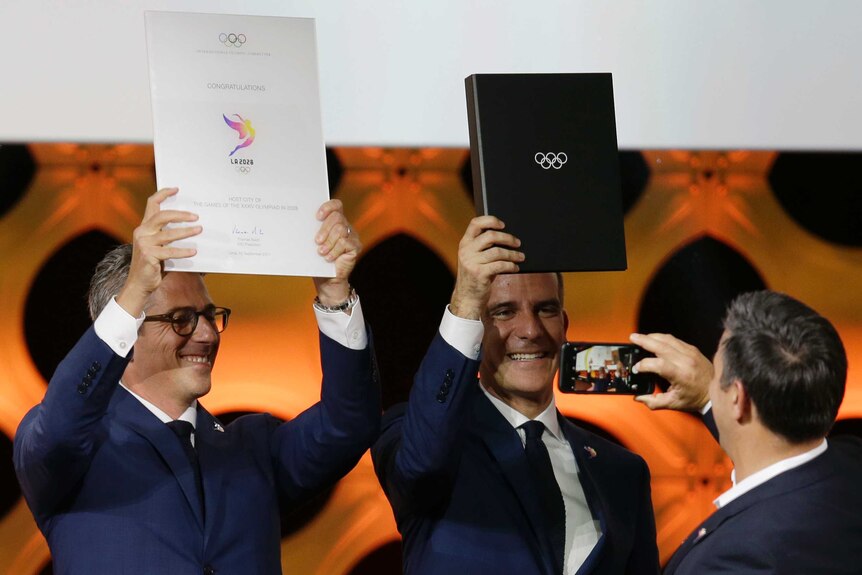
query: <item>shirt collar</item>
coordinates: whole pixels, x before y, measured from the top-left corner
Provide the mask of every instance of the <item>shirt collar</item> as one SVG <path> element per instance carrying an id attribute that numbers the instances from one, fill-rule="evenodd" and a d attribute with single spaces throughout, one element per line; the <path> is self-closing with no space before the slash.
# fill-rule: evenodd
<path id="1" fill-rule="evenodd" d="M 127 391 L 163 423 L 167 423 L 173 420 L 169 415 L 152 403 L 132 391 L 121 382 L 118 384 Z M 196 422 L 197 414 L 196 409 L 197 405 L 197 401 L 193 400 L 192 404 L 182 413 L 178 419 L 189 422 L 196 428 Z"/>
<path id="2" fill-rule="evenodd" d="M 825 437 L 818 446 L 806 452 L 777 462 L 751 475 L 738 483 L 735 480 L 735 469 L 732 473 L 733 486 L 714 500 L 715 506 L 720 509 L 739 497 L 775 477 L 785 472 L 809 462 L 827 450 L 827 441 Z"/>
<path id="3" fill-rule="evenodd" d="M 480 383 L 480 388 L 494 406 L 513 427 L 517 429 L 522 425 L 531 419 L 498 398 L 489 393 L 487 389 Z M 547 431 L 551 433 L 557 440 L 562 440 L 561 430 L 557 416 L 554 396 L 552 395 L 550 403 L 545 410 L 533 419 L 543 423 Z"/>

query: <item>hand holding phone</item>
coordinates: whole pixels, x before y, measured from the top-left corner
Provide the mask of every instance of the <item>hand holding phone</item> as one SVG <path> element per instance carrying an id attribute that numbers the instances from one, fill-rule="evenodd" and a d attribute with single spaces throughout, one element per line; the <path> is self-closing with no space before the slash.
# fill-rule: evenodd
<path id="1" fill-rule="evenodd" d="M 663 382 L 662 378 L 652 373 L 634 373 L 632 369 L 642 358 L 654 356 L 642 348 L 632 344 L 625 343 L 567 342 L 562 347 L 559 380 L 559 388 L 563 393 L 637 395 L 652 394 L 656 386 Z"/>

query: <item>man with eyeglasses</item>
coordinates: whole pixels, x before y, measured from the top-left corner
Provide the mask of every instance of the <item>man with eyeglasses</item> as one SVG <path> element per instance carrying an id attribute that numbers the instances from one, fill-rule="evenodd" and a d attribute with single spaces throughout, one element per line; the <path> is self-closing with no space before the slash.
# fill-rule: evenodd
<path id="1" fill-rule="evenodd" d="M 350 471 L 379 431 L 379 386 L 359 301 L 347 282 L 362 245 L 345 220 L 339 200 L 324 202 L 316 216 L 323 223 L 315 239 L 320 256 L 336 264 L 336 278 L 316 278 L 315 313 L 318 319 L 323 371 L 321 401 L 285 424 L 267 414 L 242 417 L 224 427 L 196 401 L 211 390 L 211 372 L 231 310 L 213 305 L 200 273 L 163 272 L 163 260 L 193 257 L 195 250 L 169 245 L 200 233 L 196 214 L 159 208 L 177 189 L 162 189 L 149 198 L 142 224 L 135 230 L 133 244 L 114 249 L 99 263 L 91 283 L 88 306 L 95 322 L 57 368 L 44 397 L 22 420 L 15 438 L 14 464 L 26 499 L 51 549 L 55 574 L 191 574 L 281 574 L 279 508 L 294 508 Z"/>

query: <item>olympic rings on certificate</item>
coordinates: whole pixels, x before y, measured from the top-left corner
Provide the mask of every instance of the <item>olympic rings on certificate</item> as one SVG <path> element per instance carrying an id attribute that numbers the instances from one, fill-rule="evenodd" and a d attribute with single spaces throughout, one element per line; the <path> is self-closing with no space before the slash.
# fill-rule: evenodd
<path id="1" fill-rule="evenodd" d="M 218 40 L 226 46 L 240 47 L 246 42 L 246 38 L 245 34 L 225 33 L 221 33 Z"/>
<path id="2" fill-rule="evenodd" d="M 542 153 L 540 152 L 535 154 L 534 158 L 535 162 L 541 166 L 545 170 L 553 168 L 554 169 L 560 169 L 568 160 L 567 156 L 564 152 L 556 153 Z"/>

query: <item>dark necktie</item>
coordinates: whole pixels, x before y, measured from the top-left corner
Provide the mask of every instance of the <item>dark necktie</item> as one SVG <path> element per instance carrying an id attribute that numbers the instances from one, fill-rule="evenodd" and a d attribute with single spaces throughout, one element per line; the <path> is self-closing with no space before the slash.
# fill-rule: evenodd
<path id="1" fill-rule="evenodd" d="M 194 426 L 189 422 L 182 420 L 173 420 L 166 424 L 178 437 L 185 453 L 191 464 L 194 473 L 201 511 L 204 512 L 203 497 L 203 488 L 200 467 L 197 453 L 191 442 L 191 435 L 194 431 Z"/>
<path id="2" fill-rule="evenodd" d="M 540 421 L 529 421 L 521 426 L 526 435 L 525 452 L 529 464 L 537 483 L 539 496 L 544 514 L 544 521 L 547 528 L 554 553 L 553 559 L 556 573 L 563 574 L 563 568 L 565 541 L 565 509 L 561 490 L 555 478 L 552 465 L 548 451 L 542 439 L 545 427 Z"/>

